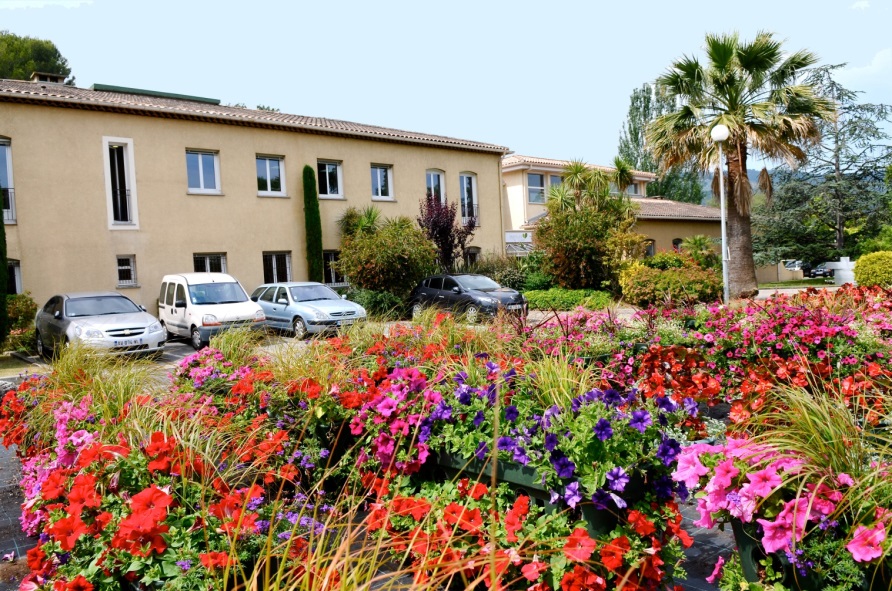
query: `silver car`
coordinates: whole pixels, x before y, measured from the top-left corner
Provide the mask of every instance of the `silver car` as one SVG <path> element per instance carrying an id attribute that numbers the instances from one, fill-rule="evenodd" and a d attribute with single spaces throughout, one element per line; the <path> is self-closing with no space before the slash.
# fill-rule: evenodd
<path id="1" fill-rule="evenodd" d="M 42 356 L 47 356 L 65 344 L 78 342 L 116 354 L 131 353 L 154 353 L 162 351 L 166 340 L 166 333 L 158 320 L 128 298 L 116 292 L 84 292 L 54 295 L 37 313 L 35 319 L 36 337 L 38 353 Z"/>
<path id="2" fill-rule="evenodd" d="M 358 304 L 344 299 L 330 288 L 320 283 L 312 282 L 284 282 L 264 284 L 255 289 L 251 296 L 252 300 L 260 304 L 266 317 L 267 326 L 292 331 L 295 337 L 299 339 L 309 334 L 332 330 L 349 325 L 366 318 L 366 310 Z"/>

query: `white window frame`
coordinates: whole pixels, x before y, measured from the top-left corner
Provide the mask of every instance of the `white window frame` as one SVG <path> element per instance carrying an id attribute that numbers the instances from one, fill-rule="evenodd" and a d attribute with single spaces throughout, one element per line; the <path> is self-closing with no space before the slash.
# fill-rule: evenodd
<path id="1" fill-rule="evenodd" d="M 548 178 L 549 188 L 552 187 L 561 185 L 563 182 L 563 177 L 559 175 L 550 174 Z"/>
<path id="2" fill-rule="evenodd" d="M 544 205 L 547 200 L 547 189 L 546 184 L 549 176 L 544 173 L 527 173 L 526 179 L 527 183 L 527 202 L 531 204 Z M 531 189 L 541 189 L 542 201 L 536 201 L 532 200 L 532 196 Z M 542 177 L 542 185 L 534 185 L 530 184 L 530 176 L 535 175 Z"/>
<path id="3" fill-rule="evenodd" d="M 323 263 L 324 279 L 323 283 L 331 287 L 340 287 L 349 286 L 349 283 L 346 277 L 341 277 L 342 281 L 329 281 L 329 279 L 337 279 L 338 272 L 331 268 L 331 264 L 339 260 L 340 250 L 323 250 Z M 329 278 L 329 272 L 333 275 Z"/>
<path id="4" fill-rule="evenodd" d="M 6 146 L 6 155 L 5 162 L 0 162 L 0 166 L 5 166 L 9 186 L 0 188 L 8 190 L 9 209 L 3 208 L 3 220 L 5 224 L 11 225 L 16 224 L 15 194 L 12 164 L 12 155 L 11 140 L 4 137 L 0 137 L 0 145 Z"/>
<path id="5" fill-rule="evenodd" d="M 479 204 L 477 186 L 477 177 L 476 173 L 466 171 L 459 174 L 459 190 L 460 194 L 459 201 L 459 213 L 462 219 L 463 227 L 469 218 L 475 218 L 475 227 L 480 227 Z M 470 182 L 472 197 L 472 208 L 471 215 L 464 215 L 464 209 L 466 194 L 466 184 Z"/>
<path id="6" fill-rule="evenodd" d="M 344 193 L 343 174 L 343 164 L 341 161 L 325 159 L 318 159 L 316 168 L 317 176 L 319 173 L 319 165 L 326 165 L 326 177 L 328 173 L 328 167 L 331 166 L 335 167 L 337 176 L 338 188 L 339 193 L 322 193 L 320 189 L 318 197 L 321 199 L 345 199 Z M 320 179 L 317 177 L 317 188 L 319 188 Z M 326 178 L 326 183 L 328 186 L 328 182 Z"/>
<path id="7" fill-rule="evenodd" d="M 426 174 L 425 195 L 431 183 L 430 181 L 432 176 L 439 176 L 441 193 L 440 198 L 441 203 L 445 204 L 447 196 L 446 183 L 446 176 L 445 171 L 438 169 L 427 169 Z"/>
<path id="8" fill-rule="evenodd" d="M 187 160 L 186 164 L 187 166 L 187 194 L 214 195 L 222 195 L 222 188 L 220 180 L 220 159 L 218 151 L 195 149 L 187 148 L 185 152 Z M 195 154 L 199 156 L 198 160 L 199 166 L 199 182 L 202 187 L 189 187 L 188 172 L 188 159 L 190 154 Z M 212 155 L 214 163 L 214 173 L 215 189 L 209 189 L 205 188 L 205 171 L 204 171 L 202 155 Z"/>
<path id="9" fill-rule="evenodd" d="M 108 229 L 113 230 L 139 230 L 138 199 L 137 195 L 135 161 L 134 154 L 133 139 L 107 136 L 102 136 L 102 143 L 105 186 L 107 198 Z M 113 191 L 111 175 L 111 164 L 108 151 L 111 146 L 123 146 L 125 153 L 124 164 L 126 169 L 125 174 L 129 193 L 128 204 L 130 216 L 130 221 L 114 221 Z"/>
<path id="10" fill-rule="evenodd" d="M 117 288 L 130 288 L 139 287 L 136 270 L 135 255 L 116 255 L 117 283 Z M 131 273 L 131 281 L 122 281 L 120 278 L 120 271 L 125 268 L 129 268 Z M 120 264 L 124 260 L 128 261 L 126 265 Z"/>
<path id="11" fill-rule="evenodd" d="M 270 186 L 271 173 L 269 164 L 271 160 L 277 160 L 279 163 L 279 175 L 281 189 L 279 191 L 269 190 L 260 190 L 258 187 L 258 196 L 280 197 L 287 196 L 285 180 L 285 168 L 284 157 L 280 156 L 267 155 L 263 154 L 257 154 L 255 161 L 255 168 L 257 161 L 264 160 L 266 164 L 266 175 L 267 186 Z"/>
<path id="12" fill-rule="evenodd" d="M 16 259 L 7 259 L 8 271 L 11 275 L 15 286 L 15 294 L 19 294 L 23 293 L 20 261 Z"/>
<path id="13" fill-rule="evenodd" d="M 638 184 L 637 182 L 633 182 L 629 184 L 629 185 L 626 189 L 626 193 L 630 196 L 639 196 L 638 188 Z"/>
<path id="14" fill-rule="evenodd" d="M 219 272 L 227 273 L 227 258 L 226 253 L 221 253 L 207 252 L 205 253 L 193 253 L 193 270 L 195 266 L 195 261 L 198 257 L 204 259 L 204 263 L 205 271 L 195 271 L 198 272 L 208 272 L 209 264 L 209 257 L 215 256 L 219 256 L 221 261 L 221 271 Z"/>
<path id="15" fill-rule="evenodd" d="M 264 283 L 275 283 L 288 282 L 292 281 L 292 260 L 290 251 L 267 251 L 262 253 L 262 269 L 264 273 Z M 277 257 L 285 255 L 285 264 L 286 266 L 284 279 L 279 278 L 279 270 L 277 267 Z M 268 256 L 272 266 L 273 277 L 271 281 L 267 281 L 265 265 Z"/>
<path id="16" fill-rule="evenodd" d="M 371 185 L 372 193 L 372 201 L 394 201 L 393 170 L 392 165 L 380 164 L 376 164 L 372 163 L 370 169 L 371 174 L 373 178 L 377 172 L 379 187 L 381 186 L 381 173 L 386 176 L 386 181 L 389 194 L 385 195 L 381 194 L 375 194 L 374 185 L 374 180 Z"/>

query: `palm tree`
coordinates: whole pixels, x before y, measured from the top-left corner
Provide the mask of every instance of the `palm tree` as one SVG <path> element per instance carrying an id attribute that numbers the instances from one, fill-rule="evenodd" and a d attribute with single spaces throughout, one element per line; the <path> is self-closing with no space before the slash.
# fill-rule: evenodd
<path id="1" fill-rule="evenodd" d="M 626 190 L 634 181 L 633 172 L 631 167 L 624 159 L 617 155 L 614 160 L 614 171 L 612 174 L 612 180 L 617 189 L 620 193 L 625 194 Z"/>
<path id="2" fill-rule="evenodd" d="M 706 35 L 707 62 L 703 65 L 694 57 L 685 57 L 673 63 L 669 70 L 656 81 L 679 106 L 677 110 L 657 118 L 647 127 L 647 140 L 664 171 L 673 166 L 689 163 L 701 171 L 709 171 L 716 166 L 717 149 L 710 136 L 711 129 L 718 124 L 727 125 L 731 136 L 723 143 L 730 206 L 727 213 L 730 289 L 733 298 L 755 295 L 757 288 L 752 252 L 750 213 L 752 190 L 747 175 L 747 157 L 751 153 L 765 159 L 784 161 L 791 165 L 804 162 L 806 157 L 805 146 L 816 141 L 820 135 L 818 121 L 831 119 L 835 113 L 833 103 L 817 94 L 815 87 L 803 82 L 805 71 L 817 62 L 817 57 L 807 50 L 785 55 L 781 43 L 768 32 L 760 32 L 752 42 L 741 42 L 736 34 Z"/>

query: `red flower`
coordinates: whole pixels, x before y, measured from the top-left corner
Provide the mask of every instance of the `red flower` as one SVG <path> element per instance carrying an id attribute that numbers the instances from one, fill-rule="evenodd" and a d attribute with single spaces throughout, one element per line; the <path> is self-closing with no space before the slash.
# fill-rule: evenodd
<path id="1" fill-rule="evenodd" d="M 231 393 L 235 395 L 246 395 L 254 393 L 253 379 L 253 373 L 249 373 L 232 387 Z"/>
<path id="2" fill-rule="evenodd" d="M 609 570 L 614 571 L 620 568 L 623 562 L 623 557 L 630 548 L 630 543 L 626 536 L 621 536 L 606 544 L 601 549 L 600 553 L 603 565 Z"/>
<path id="3" fill-rule="evenodd" d="M 167 513 L 167 509 L 173 502 L 173 497 L 153 484 L 139 493 L 133 496 L 131 500 L 131 509 L 134 514 L 145 512 L 153 516 L 155 521 L 159 521 L 164 519 Z"/>
<path id="4" fill-rule="evenodd" d="M 521 569 L 523 576 L 529 581 L 535 581 L 540 578 L 541 574 L 548 569 L 548 564 L 542 562 L 534 561 L 524 565 Z"/>
<path id="5" fill-rule="evenodd" d="M 519 541 L 515 533 L 522 528 L 524 518 L 528 514 L 530 498 L 525 495 L 520 495 L 515 502 L 511 509 L 507 510 L 505 521 L 505 527 L 507 534 L 507 542 L 513 542 Z"/>
<path id="6" fill-rule="evenodd" d="M 79 474 L 74 480 L 74 484 L 67 497 L 70 505 L 69 512 L 80 514 L 83 508 L 98 508 L 101 503 L 101 496 L 95 491 L 96 477 L 92 474 Z"/>
<path id="7" fill-rule="evenodd" d="M 84 576 L 79 574 L 79 575 L 65 585 L 65 591 L 92 591 L 94 587 Z"/>
<path id="8" fill-rule="evenodd" d="M 307 399 L 314 399 L 318 398 L 321 392 L 321 386 L 316 381 L 311 378 L 305 378 L 301 380 L 290 382 L 288 386 L 288 393 L 293 395 L 299 392 L 305 393 Z"/>
<path id="9" fill-rule="evenodd" d="M 27 564 L 30 570 L 34 572 L 42 571 L 46 563 L 46 555 L 40 546 L 36 546 L 27 551 Z"/>
<path id="10" fill-rule="evenodd" d="M 444 509 L 444 519 L 451 525 L 458 525 L 459 528 L 469 532 L 477 532 L 483 524 L 481 514 L 479 509 L 470 510 L 458 504 L 453 502 Z"/>
<path id="11" fill-rule="evenodd" d="M 565 554 L 568 559 L 579 562 L 583 562 L 589 559 L 596 546 L 596 542 L 589 536 L 587 530 L 583 528 L 576 528 L 569 537 L 563 548 Z"/>
<path id="12" fill-rule="evenodd" d="M 51 525 L 47 527 L 47 531 L 55 540 L 59 542 L 63 551 L 72 551 L 77 541 L 81 536 L 89 533 L 89 528 L 81 519 L 78 515 L 71 515 L 57 521 Z"/>
<path id="13" fill-rule="evenodd" d="M 65 486 L 69 472 L 65 470 L 58 469 L 50 473 L 50 474 L 41 486 L 41 495 L 44 500 L 50 501 L 58 498 L 65 493 Z"/>
<path id="14" fill-rule="evenodd" d="M 561 581 L 561 587 L 562 591 L 602 591 L 606 590 L 606 583 L 604 579 L 582 565 L 575 565 L 573 571 L 565 573 Z"/>
<path id="15" fill-rule="evenodd" d="M 209 571 L 217 568 L 223 568 L 234 563 L 229 554 L 224 552 L 209 552 L 207 553 L 202 553 L 199 557 L 201 562 Z"/>
<path id="16" fill-rule="evenodd" d="M 170 526 L 164 525 L 157 525 L 149 529 L 125 527 L 125 519 L 111 542 L 112 547 L 126 551 L 136 556 L 147 556 L 154 552 L 161 555 L 167 548 L 166 543 L 161 534 L 168 532 Z"/>
<path id="17" fill-rule="evenodd" d="M 656 531 L 654 524 L 643 514 L 637 510 L 630 510 L 628 516 L 628 521 L 633 527 L 636 532 L 637 533 L 642 536 L 648 536 Z"/>

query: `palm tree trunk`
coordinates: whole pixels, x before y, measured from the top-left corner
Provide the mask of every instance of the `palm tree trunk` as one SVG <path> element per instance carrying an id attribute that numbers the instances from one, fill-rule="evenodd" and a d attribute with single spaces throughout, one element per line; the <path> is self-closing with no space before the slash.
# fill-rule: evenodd
<path id="1" fill-rule="evenodd" d="M 735 145 L 731 143 L 726 154 L 726 159 L 728 170 L 728 200 L 726 209 L 729 256 L 728 268 L 729 280 L 729 294 L 732 299 L 754 297 L 758 292 L 753 256 L 750 209 L 752 191 L 746 171 L 746 145 Z M 738 187 L 742 182 L 747 185 Z"/>

